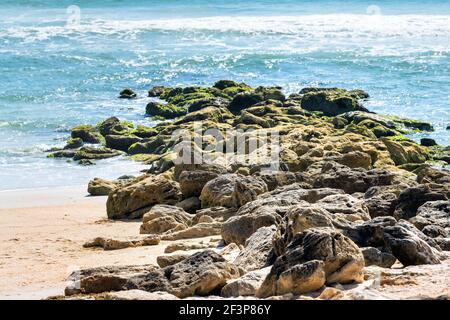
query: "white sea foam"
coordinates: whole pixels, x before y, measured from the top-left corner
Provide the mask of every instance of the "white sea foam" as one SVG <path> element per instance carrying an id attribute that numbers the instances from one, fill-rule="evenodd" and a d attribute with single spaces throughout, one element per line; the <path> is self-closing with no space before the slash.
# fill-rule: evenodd
<path id="1" fill-rule="evenodd" d="M 53 26 L 11 27 L 0 31 L 0 37 L 16 37 L 31 41 L 42 40 L 57 36 L 76 36 L 84 34 L 115 35 L 123 35 L 132 36 L 141 32 L 152 31 L 175 31 L 180 32 L 187 31 L 234 32 L 245 34 L 289 35 L 304 38 L 322 38 L 326 39 L 341 38 L 380 38 L 405 37 L 409 38 L 428 37 L 450 37 L 450 15 L 374 15 L 352 14 L 330 14 L 328 15 L 274 16 L 225 16 L 197 18 L 141 20 L 82 20 L 80 25 L 71 27 L 61 26 Z"/>

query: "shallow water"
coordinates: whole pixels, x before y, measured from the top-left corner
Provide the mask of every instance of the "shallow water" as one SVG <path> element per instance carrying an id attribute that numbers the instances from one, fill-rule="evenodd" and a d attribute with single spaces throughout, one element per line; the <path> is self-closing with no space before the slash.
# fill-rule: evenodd
<path id="1" fill-rule="evenodd" d="M 450 124 L 450 1 L 300 1 L 211 1 L 77 1 L 80 11 L 79 20 L 71 1 L 21 1 L 3 0 L 0 6 L 0 190 L 86 183 L 92 176 L 113 177 L 139 171 L 141 165 L 116 159 L 101 161 L 94 167 L 83 167 L 57 159 L 47 159 L 44 150 L 52 146 L 62 145 L 70 127 L 80 123 L 95 123 L 111 115 L 141 123 L 148 123 L 144 116 L 146 90 L 153 85 L 210 85 L 218 79 L 228 78 L 254 85 L 281 85 L 287 93 L 295 92 L 306 86 L 336 86 L 348 88 L 363 88 L 372 95 L 366 105 L 370 110 L 431 121 L 437 130 L 427 135 L 446 145 L 450 144 L 450 131 L 444 129 Z M 124 87 L 132 87 L 139 92 L 141 98 L 131 101 L 117 99 L 118 92 Z"/>

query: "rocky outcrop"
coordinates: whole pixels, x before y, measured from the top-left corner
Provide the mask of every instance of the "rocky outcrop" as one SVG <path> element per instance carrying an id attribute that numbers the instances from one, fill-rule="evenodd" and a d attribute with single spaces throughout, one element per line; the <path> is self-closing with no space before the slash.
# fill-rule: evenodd
<path id="1" fill-rule="evenodd" d="M 177 182 L 169 180 L 161 176 L 151 176 L 143 176 L 141 179 L 133 183 L 117 189 L 109 194 L 107 202 L 107 211 L 108 217 L 113 219 L 126 218 L 137 218 L 142 217 L 146 210 L 156 204 L 169 204 L 173 205 L 181 200 L 181 193 L 179 185 Z"/>
<path id="2" fill-rule="evenodd" d="M 312 228 L 296 235 L 290 243 L 286 245 L 286 249 L 276 260 L 269 274 L 257 292 L 257 296 L 264 297 L 289 293 L 299 294 L 320 289 L 326 283 L 339 283 L 362 282 L 363 276 L 364 258 L 359 248 L 351 240 L 340 233 L 330 229 Z"/>
<path id="3" fill-rule="evenodd" d="M 160 238 L 157 236 L 147 236 L 145 237 L 135 237 L 119 238 L 97 237 L 92 240 L 85 243 L 83 247 L 87 248 L 94 247 L 99 247 L 105 250 L 115 250 L 128 248 L 132 247 L 147 246 L 158 245 L 160 242 Z"/>
<path id="4" fill-rule="evenodd" d="M 269 274 L 271 267 L 264 267 L 266 268 L 259 269 L 249 272 L 237 279 L 229 281 L 221 290 L 221 296 L 224 297 L 254 296 L 268 274 Z"/>
<path id="5" fill-rule="evenodd" d="M 365 266 L 371 266 L 373 265 L 385 268 L 389 268 L 396 262 L 396 258 L 392 254 L 385 252 L 383 252 L 376 248 L 372 247 L 363 247 L 365 248 L 361 248 L 361 250 L 363 254 L 365 262 Z"/>

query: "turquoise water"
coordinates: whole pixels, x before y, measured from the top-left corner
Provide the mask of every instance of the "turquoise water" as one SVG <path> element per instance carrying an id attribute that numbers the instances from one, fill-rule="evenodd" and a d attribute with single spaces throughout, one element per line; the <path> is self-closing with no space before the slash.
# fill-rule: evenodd
<path id="1" fill-rule="evenodd" d="M 366 105 L 370 110 L 431 121 L 437 130 L 427 135 L 446 145 L 450 144 L 450 131 L 445 129 L 450 123 L 450 1 L 250 1 L 166 1 L 21 1 L 3 0 L 0 4 L 0 190 L 80 184 L 95 176 L 110 178 L 127 173 L 136 173 L 141 167 L 137 164 L 117 159 L 102 161 L 94 167 L 81 167 L 63 160 L 47 159 L 44 150 L 52 146 L 62 145 L 70 127 L 80 123 L 94 123 L 111 115 L 141 123 L 147 123 L 144 114 L 146 89 L 154 85 L 210 85 L 218 79 L 228 78 L 254 85 L 282 85 L 286 93 L 295 92 L 306 86 L 336 86 L 348 88 L 363 88 L 372 95 Z M 118 92 L 125 86 L 138 90 L 141 98 L 131 101 L 117 99 Z M 66 8 L 74 4 L 80 8 L 79 20 L 75 10 Z"/>

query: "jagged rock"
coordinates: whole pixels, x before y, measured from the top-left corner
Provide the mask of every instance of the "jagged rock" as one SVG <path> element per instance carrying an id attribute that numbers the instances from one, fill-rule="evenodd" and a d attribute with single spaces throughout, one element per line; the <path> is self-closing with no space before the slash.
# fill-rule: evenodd
<path id="1" fill-rule="evenodd" d="M 425 184 L 427 183 L 446 184 L 450 184 L 450 172 L 447 170 L 438 170 L 428 165 L 422 165 L 421 167 L 416 170 L 417 178 L 417 182 Z"/>
<path id="2" fill-rule="evenodd" d="M 395 209 L 397 205 L 397 195 L 393 193 L 388 192 L 384 193 L 380 193 L 373 196 L 369 195 L 365 196 L 364 202 L 369 211 L 371 218 L 383 216 L 393 216 Z"/>
<path id="3" fill-rule="evenodd" d="M 122 122 L 116 117 L 111 117 L 109 118 L 108 118 L 103 121 L 97 126 L 98 130 L 102 136 L 113 135 L 122 135 L 126 134 L 129 130 L 133 128 L 133 124 L 126 122 Z"/>
<path id="4" fill-rule="evenodd" d="M 100 247 L 106 250 L 116 250 L 131 247 L 147 246 L 156 245 L 160 243 L 160 238 L 156 236 L 147 236 L 145 237 L 138 237 L 118 238 L 114 238 L 98 237 L 92 240 L 85 243 L 83 247 L 87 248 L 92 247 Z"/>
<path id="5" fill-rule="evenodd" d="M 267 267 L 260 269 L 249 272 L 237 279 L 229 281 L 221 290 L 221 297 L 226 297 L 254 296 L 257 290 L 261 285 L 268 274 L 269 274 L 271 267 Z"/>
<path id="6" fill-rule="evenodd" d="M 439 237 L 446 238 L 450 237 L 450 233 L 444 228 L 438 225 L 426 225 L 421 231 L 428 237 L 433 238 L 437 238 Z M 450 221 L 450 220 L 446 220 L 449 221 Z"/>
<path id="7" fill-rule="evenodd" d="M 343 191 L 329 188 L 315 189 L 303 189 L 297 184 L 292 184 L 275 190 L 262 195 L 257 199 L 242 206 L 235 215 L 229 219 L 223 224 L 222 231 L 222 237 L 226 243 L 234 242 L 238 244 L 244 244 L 246 239 L 252 235 L 255 231 L 261 227 L 273 225 L 277 225 L 281 222 L 283 217 L 292 205 L 296 205 L 302 201 L 306 201 L 313 203 L 329 195 L 343 193 Z"/>
<path id="8" fill-rule="evenodd" d="M 273 259 L 272 246 L 272 239 L 274 234 L 276 230 L 275 226 L 269 226 L 260 228 L 248 238 L 245 244 L 244 248 L 237 257 L 234 263 L 248 272 L 254 270 L 263 268 L 270 265 L 273 261 L 270 261 Z"/>
<path id="9" fill-rule="evenodd" d="M 157 264 L 162 268 L 175 264 L 184 260 L 191 255 L 189 254 L 166 254 L 157 257 Z"/>
<path id="10" fill-rule="evenodd" d="M 388 185 L 392 184 L 395 177 L 395 174 L 386 170 L 372 169 L 374 170 L 366 170 L 359 168 L 352 169 L 350 168 L 334 162 L 329 162 L 324 165 L 320 176 L 314 181 L 313 186 L 315 188 L 322 188 L 327 187 L 332 188 L 341 189 L 350 194 L 357 192 L 366 192 L 370 187 Z"/>
<path id="11" fill-rule="evenodd" d="M 224 174 L 206 183 L 201 193 L 200 198 L 203 207 L 221 206 L 228 207 L 239 207 L 250 201 L 256 199 L 256 196 L 267 191 L 267 186 L 262 180 L 256 177 L 248 177 L 236 174 Z"/>
<path id="12" fill-rule="evenodd" d="M 431 184 L 421 185 L 417 187 L 409 188 L 403 191 L 398 198 L 396 208 L 394 213 L 394 217 L 398 219 L 407 219 L 411 218 L 415 216 L 419 207 L 429 201 L 437 201 L 444 200 L 448 202 L 450 195 L 450 186 Z"/>
<path id="13" fill-rule="evenodd" d="M 386 242 L 384 233 L 384 229 L 389 226 L 394 226 L 397 222 L 395 218 L 388 216 L 381 217 L 377 217 L 365 222 L 358 224 L 349 226 L 342 232 L 353 241 L 360 247 L 376 247 L 387 248 L 388 246 Z"/>
<path id="14" fill-rule="evenodd" d="M 178 180 L 180 184 L 181 191 L 184 197 L 197 197 L 201 195 L 202 190 L 206 183 L 216 178 L 220 174 L 210 171 L 197 170 L 193 171 L 183 171 L 179 176 Z"/>
<path id="15" fill-rule="evenodd" d="M 191 217 L 185 211 L 178 207 L 170 205 L 154 205 L 150 210 L 150 211 L 144 214 L 142 224 L 140 228 L 140 234 L 162 234 L 168 231 L 172 232 L 187 229 L 189 226 Z"/>
<path id="16" fill-rule="evenodd" d="M 347 220 L 352 222 L 359 221 L 365 221 L 370 220 L 369 212 L 363 200 L 354 197 L 350 195 L 342 194 L 338 194 L 325 197 L 317 201 L 317 205 L 325 209 L 329 212 L 333 214 L 338 214 L 343 217 Z"/>
<path id="17" fill-rule="evenodd" d="M 266 170 L 257 173 L 256 175 L 262 179 L 266 183 L 269 192 L 279 187 L 292 184 L 298 182 L 302 182 L 303 178 L 299 173 L 288 172 L 284 171 L 270 171 Z"/>
<path id="18" fill-rule="evenodd" d="M 299 294 L 319 289 L 326 283 L 339 283 L 362 282 L 363 276 L 364 258 L 359 248 L 349 239 L 340 233 L 331 229 L 323 228 L 312 228 L 294 236 L 293 240 L 287 245 L 284 253 L 279 256 L 272 267 L 271 271 L 257 292 L 257 297 L 264 297 L 291 292 L 295 294 Z"/>
<path id="19" fill-rule="evenodd" d="M 363 247 L 365 248 L 361 248 L 365 261 L 365 266 L 371 266 L 373 265 L 385 268 L 389 268 L 395 263 L 396 259 L 392 254 L 378 250 L 377 248 L 371 247 Z"/>
<path id="20" fill-rule="evenodd" d="M 401 225 L 397 224 L 397 225 L 385 227 L 384 230 L 386 240 L 393 254 L 404 266 L 426 264 L 440 264 L 440 256 L 438 251 L 433 248 L 411 231 Z"/>
<path id="21" fill-rule="evenodd" d="M 167 179 L 162 176 L 154 176 L 145 176 L 136 182 L 114 190 L 114 191 L 109 194 L 107 202 L 107 211 L 108 217 L 113 219 L 124 218 L 138 218 L 142 216 L 146 210 L 156 204 L 169 204 L 173 205 L 181 200 L 181 192 L 178 183 Z"/>
<path id="22" fill-rule="evenodd" d="M 447 200 L 440 201 L 433 201 L 427 202 L 418 208 L 416 216 L 409 220 L 420 230 L 422 230 L 428 226 L 440 227 L 446 230 L 450 233 L 450 202 Z"/>
<path id="23" fill-rule="evenodd" d="M 141 138 L 135 136 L 129 135 L 106 135 L 105 137 L 106 145 L 109 149 L 110 148 L 123 151 L 128 151 L 129 147 L 135 143 L 141 141 Z"/>
<path id="24" fill-rule="evenodd" d="M 209 223 L 199 223 L 195 225 L 180 230 L 176 228 L 172 229 L 168 232 L 161 236 L 162 240 L 168 240 L 172 241 L 175 240 L 196 238 L 205 237 L 209 236 L 220 235 L 221 231 L 222 223 L 218 222 L 211 222 Z"/>
<path id="25" fill-rule="evenodd" d="M 228 281 L 239 277 L 239 271 L 237 267 L 229 263 L 220 255 L 211 250 L 196 253 L 184 260 L 176 264 L 164 268 L 164 273 L 170 283 L 171 287 L 169 292 L 180 298 L 197 295 L 206 295 L 214 291 L 221 289 Z"/>
<path id="26" fill-rule="evenodd" d="M 424 163 L 428 158 L 426 150 L 425 150 L 414 142 L 406 141 L 393 141 L 388 138 L 383 138 L 381 139 L 386 146 L 390 154 L 391 159 L 395 162 L 396 165 L 401 165 L 411 163 Z"/>

